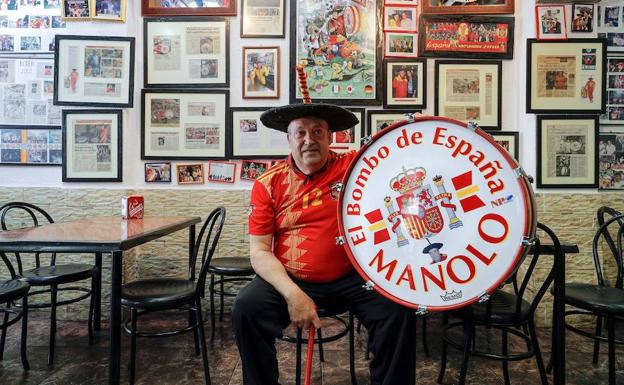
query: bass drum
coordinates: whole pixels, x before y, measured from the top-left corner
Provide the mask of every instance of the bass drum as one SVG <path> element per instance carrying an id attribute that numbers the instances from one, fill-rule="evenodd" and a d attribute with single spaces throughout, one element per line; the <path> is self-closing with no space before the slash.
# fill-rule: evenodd
<path id="1" fill-rule="evenodd" d="M 371 141 L 361 149 L 344 178 L 339 203 L 339 224 L 340 234 L 352 263 L 370 287 L 395 302 L 423 311 L 442 311 L 462 307 L 486 298 L 511 274 L 527 252 L 527 240 L 535 236 L 536 218 L 534 197 L 529 180 L 515 160 L 483 130 L 451 119 L 432 117 L 420 117 L 396 123 L 375 135 Z"/>

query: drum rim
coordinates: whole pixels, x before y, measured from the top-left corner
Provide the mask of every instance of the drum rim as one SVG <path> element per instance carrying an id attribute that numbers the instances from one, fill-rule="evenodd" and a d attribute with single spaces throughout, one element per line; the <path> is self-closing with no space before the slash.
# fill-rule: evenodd
<path id="1" fill-rule="evenodd" d="M 346 241 L 343 246 L 352 265 L 365 282 L 373 282 L 375 291 L 393 302 L 410 308 L 417 309 L 424 307 L 428 311 L 446 311 L 466 307 L 478 301 L 481 297 L 473 297 L 457 304 L 446 306 L 430 306 L 408 302 L 388 292 L 375 283 L 362 269 L 353 254 L 349 245 Z M 432 116 L 417 116 L 412 119 L 406 119 L 396 122 L 373 135 L 372 140 L 361 147 L 347 169 L 342 179 L 342 186 L 346 186 L 348 178 L 351 174 L 355 165 L 362 155 L 377 139 L 399 127 L 418 122 L 438 121 L 455 124 L 468 130 L 468 124 L 460 121 L 444 117 Z M 526 211 L 524 219 L 523 233 L 525 237 L 532 238 L 536 231 L 537 225 L 536 204 L 533 190 L 526 176 L 521 176 L 517 180 L 523 193 L 522 197 Z M 520 245 L 512 263 L 496 282 L 483 292 L 491 295 L 515 270 L 517 265 L 523 258 L 529 250 L 529 245 Z M 482 129 L 478 127 L 473 131 L 492 144 L 512 168 L 520 168 L 518 162 L 514 159 L 488 134 Z M 344 231 L 344 224 L 342 215 L 345 191 L 344 187 L 339 194 L 337 215 L 339 235 L 345 239 L 347 235 Z"/>

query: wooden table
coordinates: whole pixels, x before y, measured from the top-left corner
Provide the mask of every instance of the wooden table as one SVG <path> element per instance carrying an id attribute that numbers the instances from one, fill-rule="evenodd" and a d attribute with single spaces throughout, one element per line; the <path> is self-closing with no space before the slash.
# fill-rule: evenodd
<path id="1" fill-rule="evenodd" d="M 143 219 L 123 220 L 118 217 L 98 217 L 61 223 L 55 223 L 36 227 L 0 232 L 0 252 L 20 252 L 95 253 L 96 263 L 101 275 L 102 253 L 112 254 L 111 283 L 110 331 L 109 384 L 119 384 L 120 380 L 121 314 L 121 294 L 123 263 L 123 253 L 134 247 L 189 227 L 189 257 L 193 250 L 195 239 L 195 225 L 202 220 L 198 217 L 147 217 Z M 94 320 L 96 330 L 100 328 L 101 312 L 101 304 L 96 302 Z M 101 286 L 95 289 L 101 292 Z"/>

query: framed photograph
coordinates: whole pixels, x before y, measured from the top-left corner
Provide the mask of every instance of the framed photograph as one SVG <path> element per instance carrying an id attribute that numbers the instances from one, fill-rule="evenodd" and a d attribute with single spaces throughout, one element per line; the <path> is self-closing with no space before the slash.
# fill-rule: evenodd
<path id="1" fill-rule="evenodd" d="M 478 0 L 466 1 L 458 0 L 454 1 L 426 0 L 422 0 L 422 13 L 425 14 L 514 14 L 514 0 L 498 0 L 494 1 L 490 0 Z"/>
<path id="2" fill-rule="evenodd" d="M 94 36 L 56 35 L 55 42 L 57 48 L 54 57 L 54 105 L 82 106 L 121 107 L 133 107 L 134 77 L 134 37 Z"/>
<path id="3" fill-rule="evenodd" d="M 419 32 L 419 45 L 418 52 L 421 57 L 442 57 L 488 59 L 513 59 L 514 17 L 458 16 L 422 15 L 420 19 Z"/>
<path id="4" fill-rule="evenodd" d="M 624 54 L 607 54 L 607 77 L 608 81 L 607 86 L 607 93 L 606 112 L 600 116 L 600 124 L 624 124 Z"/>
<path id="5" fill-rule="evenodd" d="M 85 109 L 83 110 L 64 110 L 62 114 L 63 123 L 62 128 L 62 182 L 122 182 L 122 110 L 91 110 Z"/>
<path id="6" fill-rule="evenodd" d="M 595 9 L 595 5 L 590 3 L 573 3 L 571 10 L 571 31 L 575 33 L 590 33 L 594 32 Z"/>
<path id="7" fill-rule="evenodd" d="M 60 166 L 62 163 L 62 152 L 61 139 L 62 135 L 60 126 L 10 126 L 0 125 L 0 164 L 38 166 Z"/>
<path id="8" fill-rule="evenodd" d="M 408 114 L 420 113 L 422 110 L 410 110 L 406 109 L 404 110 L 367 110 L 367 135 L 373 135 L 385 128 L 399 121 L 406 120 Z"/>
<path id="9" fill-rule="evenodd" d="M 418 6 L 419 2 L 418 0 L 385 0 L 384 3 L 386 5 L 390 5 L 409 6 Z"/>
<path id="10" fill-rule="evenodd" d="M 254 181 L 266 171 L 270 166 L 269 161 L 244 160 L 243 160 L 241 165 L 240 178 L 242 180 Z"/>
<path id="11" fill-rule="evenodd" d="M 427 64 L 426 59 L 411 59 L 407 60 L 393 59 L 388 59 L 384 61 L 384 80 L 385 78 L 384 108 L 413 108 L 415 109 L 426 108 L 426 104 Z"/>
<path id="12" fill-rule="evenodd" d="M 381 15 L 381 1 L 373 2 L 363 2 L 359 0 L 345 0 L 341 3 L 313 1 L 307 2 L 291 0 L 290 5 L 291 20 L 290 37 L 290 65 L 289 74 L 294 77 L 296 64 L 304 65 L 307 76 L 307 82 L 311 99 L 315 102 L 333 103 L 343 105 L 380 105 L 382 93 L 381 74 L 381 43 L 382 28 L 376 28 L 380 23 L 377 15 Z M 297 81 L 291 81 L 289 90 L 290 103 L 301 102 L 301 93 Z"/>
<path id="13" fill-rule="evenodd" d="M 231 125 L 229 111 L 229 90 L 187 90 L 143 89 L 141 103 L 141 159 L 150 160 L 198 159 L 206 160 L 227 158 L 228 138 L 226 132 Z"/>
<path id="14" fill-rule="evenodd" d="M 538 40 L 563 40 L 567 39 L 565 5 L 538 5 L 535 7 L 536 19 L 536 35 Z"/>
<path id="15" fill-rule="evenodd" d="M 233 0 L 195 0 L 191 1 L 177 0 L 164 1 L 160 0 L 141 0 L 141 10 L 142 16 L 237 16 L 237 1 Z"/>
<path id="16" fill-rule="evenodd" d="M 145 163 L 145 183 L 170 183 L 172 179 L 171 178 L 171 162 L 159 162 L 157 163 Z"/>
<path id="17" fill-rule="evenodd" d="M 620 190 L 624 189 L 624 126 L 612 126 L 600 131 L 599 137 L 599 190 Z"/>
<path id="18" fill-rule="evenodd" d="M 435 116 L 442 116 L 466 122 L 473 122 L 485 129 L 501 129 L 502 89 L 502 61 L 471 61 L 437 60 L 435 64 Z"/>
<path id="19" fill-rule="evenodd" d="M 418 34 L 413 33 L 386 32 L 384 35 L 384 57 L 391 57 L 414 58 L 418 56 Z"/>
<path id="20" fill-rule="evenodd" d="M 606 88 L 604 87 L 606 74 L 606 41 L 599 39 L 570 39 L 564 42 L 546 42 L 527 39 L 527 77 L 528 81 L 527 102 L 527 113 L 563 113 L 584 114 L 605 112 L 606 100 Z"/>
<path id="21" fill-rule="evenodd" d="M 204 176 L 204 168 L 203 163 L 195 163 L 191 164 L 184 164 L 176 165 L 177 175 L 178 184 L 204 184 L 205 181 Z"/>
<path id="22" fill-rule="evenodd" d="M 417 7 L 399 6 L 385 6 L 383 15 L 384 31 L 401 32 L 417 32 L 418 9 Z"/>
<path id="23" fill-rule="evenodd" d="M 519 132 L 515 131 L 492 131 L 488 130 L 487 133 L 502 147 L 519 163 Z"/>
<path id="24" fill-rule="evenodd" d="M 332 144 L 330 145 L 330 149 L 338 153 L 354 150 L 359 150 L 361 146 L 361 139 L 366 135 L 365 124 L 365 110 L 362 108 L 349 108 L 349 110 L 355 114 L 359 121 L 357 125 L 349 129 L 332 133 Z"/>
<path id="25" fill-rule="evenodd" d="M 598 117 L 594 115 L 571 116 L 567 115 L 537 116 L 537 146 L 538 150 L 537 165 L 537 188 L 598 188 Z"/>
<path id="26" fill-rule="evenodd" d="M 232 134 L 232 147 L 231 156 L 235 159 L 272 159 L 281 156 L 287 156 L 290 152 L 288 142 L 285 133 L 265 127 L 260 120 L 260 115 L 268 108 L 231 108 Z"/>
<path id="27" fill-rule="evenodd" d="M 21 57 L 9 56 L 0 56 L 0 86 L 3 90 L 0 94 L 0 125 L 15 125 L 32 126 L 36 125 L 53 126 L 61 127 L 61 107 L 53 105 L 54 83 L 54 59 L 48 55 L 43 56 L 25 56 Z"/>
<path id="28" fill-rule="evenodd" d="M 278 99 L 280 88 L 280 52 L 279 47 L 243 47 L 243 66 L 244 70 L 243 77 L 243 99 Z"/>
<path id="29" fill-rule="evenodd" d="M 62 0 L 61 9 L 61 15 L 63 20 L 70 21 L 87 21 L 92 18 L 90 0 Z"/>
<path id="30" fill-rule="evenodd" d="M 623 18 L 624 6 L 621 2 L 607 1 L 603 1 L 601 5 L 599 5 L 598 26 L 598 32 L 608 33 L 612 32 L 616 33 L 620 32 L 624 22 Z"/>
<path id="31" fill-rule="evenodd" d="M 117 21 L 124 22 L 126 18 L 126 0 L 91 0 L 91 8 L 90 13 L 93 20 L 112 21 Z"/>
<path id="32" fill-rule="evenodd" d="M 236 169 L 237 164 L 234 162 L 226 162 L 208 161 L 208 171 L 207 180 L 211 182 L 228 183 L 235 183 Z"/>
<path id="33" fill-rule="evenodd" d="M 242 12 L 240 24 L 240 38 L 285 38 L 285 18 L 286 0 L 277 0 L 269 2 L 262 0 L 241 0 L 241 4 Z"/>
<path id="34" fill-rule="evenodd" d="M 605 39 L 607 42 L 607 48 L 608 52 L 624 52 L 624 32 L 609 32 L 605 33 L 597 33 L 597 37 L 601 39 Z"/>
<path id="35" fill-rule="evenodd" d="M 144 18 L 144 83 L 146 88 L 207 88 L 216 87 L 225 88 L 229 87 L 229 23 L 227 19 L 218 17 L 179 17 L 175 18 Z"/>

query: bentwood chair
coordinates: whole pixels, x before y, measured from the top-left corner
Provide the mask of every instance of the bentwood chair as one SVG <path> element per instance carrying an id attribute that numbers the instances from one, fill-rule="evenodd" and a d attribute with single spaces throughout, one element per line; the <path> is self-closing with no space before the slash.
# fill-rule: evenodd
<path id="1" fill-rule="evenodd" d="M 194 332 L 195 352 L 198 356 L 201 346 L 201 351 L 206 385 L 210 385 L 210 377 L 202 312 L 201 299 L 204 291 L 208 267 L 214 254 L 225 220 L 226 210 L 222 207 L 218 207 L 210 213 L 203 225 L 197 237 L 189 266 L 188 279 L 172 278 L 156 278 L 142 279 L 125 284 L 122 288 L 122 305 L 130 309 L 130 319 L 124 323 L 124 328 L 131 336 L 131 346 L 129 370 L 129 381 L 132 385 L 135 379 L 136 355 L 136 337 L 159 337 L 170 336 L 192 331 Z M 137 321 L 139 316 L 149 313 L 177 309 L 190 313 L 189 326 L 183 329 L 156 333 L 137 332 Z M 195 276 L 196 260 L 201 249 L 202 257 L 201 267 L 196 281 Z"/>
<path id="2" fill-rule="evenodd" d="M 600 342 L 608 342 L 609 384 L 615 384 L 615 344 L 624 344 L 624 340 L 615 338 L 615 323 L 617 318 L 624 317 L 624 291 L 623 287 L 624 273 L 622 244 L 624 236 L 624 215 L 610 207 L 601 207 L 597 213 L 599 227 L 592 241 L 593 260 L 597 278 L 597 283 L 569 283 L 565 285 L 565 303 L 576 308 L 565 312 L 566 315 L 588 315 L 596 317 L 596 327 L 593 333 L 585 330 L 566 322 L 566 329 L 594 340 L 593 363 L 597 364 L 600 346 Z M 610 283 L 605 273 L 604 266 L 609 264 L 614 265 L 616 270 Z M 603 319 L 606 319 L 607 337 L 602 336 L 603 324 Z"/>
<path id="3" fill-rule="evenodd" d="M 541 255 L 540 250 L 540 240 L 537 236 L 533 254 L 526 257 L 506 282 L 512 284 L 513 292 L 504 291 L 500 289 L 494 291 L 490 299 L 484 303 L 479 303 L 451 312 L 451 316 L 456 317 L 459 321 L 449 323 L 449 313 L 443 313 L 442 350 L 441 367 L 438 378 L 438 383 L 442 383 L 447 363 L 447 346 L 464 351 L 459 381 L 460 385 L 464 385 L 470 355 L 501 361 L 505 384 L 509 385 L 508 362 L 527 359 L 535 355 L 542 385 L 547 385 L 548 381 L 538 341 L 534 319 L 537 307 L 554 278 L 555 259 L 562 256 L 561 246 L 556 234 L 545 225 L 538 223 L 538 228 L 545 237 L 550 239 L 555 250 L 554 255 Z M 481 347 L 476 337 L 476 328 L 497 329 L 501 331 L 501 353 L 491 350 L 489 346 Z M 509 352 L 508 339 L 510 334 L 519 338 L 525 342 L 527 350 Z M 528 298 L 530 290 L 529 283 L 539 280 L 532 276 L 537 267 L 545 275 L 540 286 L 536 287 L 532 299 Z M 463 340 L 453 339 L 450 331 L 459 327 L 463 328 Z M 542 261 L 548 257 L 552 257 L 552 261 Z"/>
<path id="4" fill-rule="evenodd" d="M 31 286 L 27 283 L 19 280 L 0 281 L 0 305 L 5 305 L 5 307 L 0 309 L 0 313 L 4 314 L 3 320 L 0 324 L 0 329 L 2 332 L 0 339 L 0 362 L 3 358 L 4 350 L 6 339 L 6 334 L 8 327 L 22 319 L 21 341 L 21 345 L 20 349 L 22 365 L 25 371 L 30 369 L 27 357 L 27 349 L 26 345 L 27 339 L 28 299 L 28 292 Z M 12 305 L 21 299 L 21 307 L 12 309 Z"/>
<path id="5" fill-rule="evenodd" d="M 93 316 L 95 300 L 100 294 L 98 290 L 100 277 L 98 268 L 94 265 L 84 264 L 57 264 L 56 253 L 44 253 L 51 255 L 48 266 L 43 264 L 40 257 L 42 253 L 34 252 L 34 268 L 24 269 L 24 257 L 18 252 L 12 254 L 17 265 L 17 271 L 8 255 L 4 253 L 0 254 L 10 272 L 12 278 L 28 283 L 31 287 L 43 289 L 29 291 L 28 296 L 50 293 L 50 302 L 44 302 L 28 303 L 29 308 L 51 308 L 50 325 L 50 333 L 48 351 L 48 365 L 53 365 L 55 348 L 56 324 L 56 317 L 57 307 L 77 302 L 90 297 L 88 320 L 89 341 L 93 341 Z M 33 204 L 22 202 L 11 202 L 0 207 L 0 224 L 3 231 L 18 228 L 33 227 L 54 222 L 51 216 L 41 208 Z M 65 286 L 76 282 L 91 279 L 91 287 L 87 288 L 80 286 Z M 82 293 L 72 298 L 59 299 L 59 294 L 64 292 L 75 292 Z"/>

